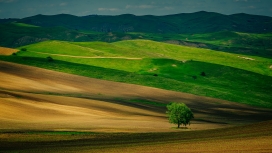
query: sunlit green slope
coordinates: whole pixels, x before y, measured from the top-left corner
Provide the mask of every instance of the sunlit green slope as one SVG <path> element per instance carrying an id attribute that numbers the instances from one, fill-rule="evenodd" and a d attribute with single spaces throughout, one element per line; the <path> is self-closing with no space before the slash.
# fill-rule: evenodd
<path id="1" fill-rule="evenodd" d="M 85 64 L 87 64 L 85 60 L 89 61 L 86 57 L 108 57 L 139 58 L 163 58 L 172 59 L 185 62 L 188 61 L 196 61 L 203 62 L 228 66 L 245 70 L 257 73 L 264 75 L 272 76 L 272 70 L 270 67 L 272 64 L 272 60 L 270 59 L 254 56 L 247 56 L 222 52 L 213 51 L 213 50 L 190 47 L 176 45 L 164 43 L 156 42 L 148 40 L 127 40 L 113 43 L 97 42 L 72 42 L 52 41 L 48 41 L 30 45 L 22 47 L 28 50 L 21 55 L 26 56 L 40 56 L 45 53 L 48 55 L 59 54 L 59 59 L 61 55 L 79 56 L 77 59 L 73 59 L 79 62 L 81 61 Z M 85 57 L 80 57 L 80 56 L 87 56 Z M 102 65 L 96 65 L 99 66 L 104 66 Z"/>

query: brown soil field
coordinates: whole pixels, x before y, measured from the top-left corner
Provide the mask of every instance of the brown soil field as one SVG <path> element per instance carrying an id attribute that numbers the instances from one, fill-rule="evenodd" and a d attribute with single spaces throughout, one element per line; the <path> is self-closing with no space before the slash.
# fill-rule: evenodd
<path id="1" fill-rule="evenodd" d="M 235 153 L 240 152 L 238 153 L 244 152 L 244 153 L 248 152 L 253 153 L 251 152 L 260 153 L 267 153 L 271 152 L 272 148 L 271 142 L 272 140 L 272 136 L 270 135 L 271 136 L 254 137 L 243 139 L 222 139 L 208 140 L 193 142 L 173 142 L 164 144 L 160 144 L 141 146 L 125 147 L 117 148 L 95 149 L 86 149 L 80 150 L 80 152 L 85 153 L 95 152 L 106 153 L 126 152 L 131 153 L 140 153 L 138 152 L 145 153 L 166 153 L 164 152 L 171 153 L 210 153 L 227 152 L 227 153 L 231 152 Z M 71 153 L 76 151 L 66 151 L 70 153 Z"/>
<path id="2" fill-rule="evenodd" d="M 79 152 L 83 153 L 100 152 L 111 153 L 120 152 L 139 153 L 137 152 L 155 153 L 159 152 L 163 153 L 181 152 L 254 152 L 262 152 L 264 153 L 271 152 L 272 148 L 271 141 L 272 143 L 272 121 L 264 121 L 266 122 L 257 123 L 248 125 L 217 129 L 196 131 L 179 132 L 141 133 L 84 133 L 72 134 L 32 131 L 18 132 L 0 132 L 0 151 L 7 152 L 65 152 L 70 153 Z"/>
<path id="3" fill-rule="evenodd" d="M 252 107 L 222 100 L 204 97 L 183 93 L 136 85 L 101 80 L 57 72 L 38 68 L 0 61 L 0 123 L 0 129 L 5 130 L 56 130 L 79 131 L 114 132 L 156 132 L 181 131 L 173 128 L 175 126 L 168 123 L 165 113 L 166 108 L 138 103 L 126 102 L 132 99 L 143 99 L 166 104 L 173 101 L 186 103 L 191 108 L 195 115 L 195 118 L 190 126 L 185 131 L 219 128 L 270 120 L 272 119 L 272 115 L 271 110 Z"/>
<path id="4" fill-rule="evenodd" d="M 0 55 L 12 55 L 10 54 L 15 53 L 19 50 L 9 48 L 1 47 L 0 48 Z"/>

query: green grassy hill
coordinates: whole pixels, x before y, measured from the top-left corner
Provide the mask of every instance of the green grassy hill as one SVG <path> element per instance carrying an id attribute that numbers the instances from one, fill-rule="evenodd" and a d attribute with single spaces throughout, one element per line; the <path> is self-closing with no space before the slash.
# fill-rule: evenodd
<path id="1" fill-rule="evenodd" d="M 272 57 L 272 51 L 271 53 L 272 45 L 272 34 L 270 33 L 261 34 L 251 33 L 246 33 L 227 31 L 221 31 L 219 32 L 210 33 L 194 34 L 170 34 L 148 33 L 128 33 L 133 36 L 130 38 L 140 38 L 157 41 L 186 46 L 193 47 L 203 48 L 233 53 L 248 55 L 258 56 L 270 58 Z"/>
<path id="2" fill-rule="evenodd" d="M 21 55 L 32 56 L 36 56 L 40 57 L 41 53 L 48 53 L 47 56 L 51 54 L 60 54 L 76 56 L 99 57 L 108 57 L 149 58 L 162 58 L 173 59 L 186 62 L 187 61 L 198 61 L 228 66 L 254 72 L 265 75 L 272 76 L 272 72 L 270 68 L 269 68 L 272 64 L 272 60 L 270 59 L 253 56 L 246 56 L 235 54 L 213 51 L 213 50 L 181 46 L 164 43 L 162 43 L 146 40 L 129 40 L 127 41 L 122 41 L 113 43 L 95 42 L 68 42 L 52 41 L 48 41 L 26 46 L 19 48 L 26 48 L 29 52 L 24 53 Z M 88 59 L 79 57 L 78 61 L 90 60 Z M 61 58 L 67 58 L 66 56 Z"/>
<path id="3" fill-rule="evenodd" d="M 271 76 L 271 69 L 268 68 L 271 64 L 271 60 L 269 59 L 253 56 L 248 56 L 244 57 L 243 55 L 226 53 L 213 51 L 214 50 L 195 48 L 191 47 L 179 46 L 175 45 L 156 42 L 145 40 L 132 40 L 128 41 L 122 41 L 114 43 L 113 44 L 120 47 L 130 48 L 136 52 L 144 52 L 152 55 L 152 57 L 161 58 L 169 58 L 179 60 L 191 60 L 200 61 L 228 66 L 238 68 L 255 72 L 262 74 Z"/>
<path id="4" fill-rule="evenodd" d="M 19 63 L 31 65 L 58 71 L 113 81 L 131 83 L 177 91 L 218 98 L 262 107 L 272 108 L 270 92 L 272 88 L 272 70 L 268 67 L 272 64 L 272 60 L 259 57 L 252 57 L 215 51 L 206 49 L 187 47 L 175 45 L 144 40 L 131 40 L 112 43 L 96 42 L 71 42 L 49 41 L 43 42 L 22 47 L 28 50 L 18 52 L 16 56 L 1 57 L 1 59 Z M 54 61 L 48 61 L 47 56 L 53 57 Z"/>
<path id="5" fill-rule="evenodd" d="M 0 24 L 0 46 L 9 47 L 13 48 L 44 41 L 51 40 L 58 40 L 74 42 L 82 42 L 81 45 L 84 45 L 84 41 L 90 41 L 117 42 L 117 41 L 141 39 L 158 41 L 159 42 L 165 42 L 173 44 L 178 44 L 184 46 L 203 48 L 221 51 L 234 53 L 272 58 L 272 51 L 271 53 L 272 45 L 272 37 L 271 33 L 262 34 L 246 33 L 242 33 L 226 31 L 217 32 L 213 33 L 193 34 L 175 34 L 167 33 L 169 34 L 151 33 L 138 33 L 134 32 L 126 33 L 104 33 L 88 31 L 83 31 L 71 30 L 66 28 L 60 27 L 54 27 L 50 28 L 34 26 L 29 24 L 13 22 L 13 23 L 4 24 Z"/>
<path id="6" fill-rule="evenodd" d="M 0 24 L 0 46 L 9 47 L 13 48 L 26 45 L 44 41 L 49 40 L 56 40 L 75 41 L 88 41 L 92 40 L 86 35 L 78 32 L 77 31 L 68 29 L 63 27 L 59 27 L 45 28 L 23 23 L 6 23 L 4 24 Z"/>

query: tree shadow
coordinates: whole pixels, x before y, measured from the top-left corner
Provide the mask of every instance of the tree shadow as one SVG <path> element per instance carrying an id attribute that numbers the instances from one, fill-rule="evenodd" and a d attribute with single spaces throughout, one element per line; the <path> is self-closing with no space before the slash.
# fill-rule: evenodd
<path id="1" fill-rule="evenodd" d="M 180 128 L 176 127 L 172 127 L 172 129 L 182 130 L 186 130 L 190 128 L 187 127 L 178 127 Z"/>

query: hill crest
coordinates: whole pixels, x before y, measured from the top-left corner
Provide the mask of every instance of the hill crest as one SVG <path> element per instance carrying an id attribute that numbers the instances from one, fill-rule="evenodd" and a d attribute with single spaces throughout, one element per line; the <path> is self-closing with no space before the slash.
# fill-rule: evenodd
<path id="1" fill-rule="evenodd" d="M 71 29 L 84 30 L 102 32 L 138 32 L 161 33 L 192 33 L 190 34 L 199 33 L 214 32 L 226 30 L 239 32 L 260 33 L 272 32 L 272 17 L 255 15 L 245 14 L 241 14 L 225 15 L 217 13 L 211 12 L 199 11 L 201 12 L 189 13 L 184 13 L 169 15 L 162 16 L 146 15 L 142 16 L 138 16 L 131 14 L 125 14 L 114 16 L 105 16 L 99 15 L 85 16 L 81 17 L 67 14 L 47 15 L 37 15 L 21 19 L 0 19 L 0 23 L 13 22 L 18 22 L 44 27 L 49 27 L 62 26 Z"/>

